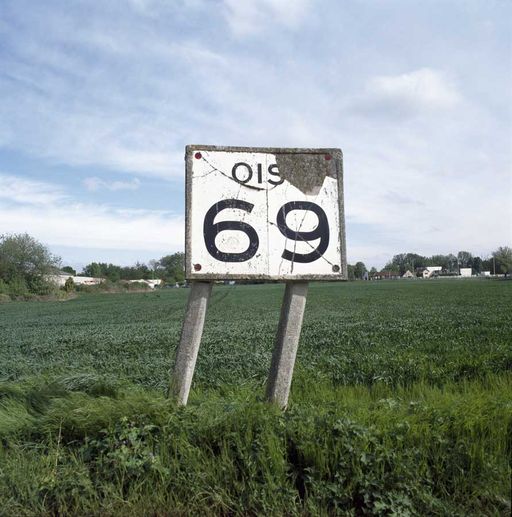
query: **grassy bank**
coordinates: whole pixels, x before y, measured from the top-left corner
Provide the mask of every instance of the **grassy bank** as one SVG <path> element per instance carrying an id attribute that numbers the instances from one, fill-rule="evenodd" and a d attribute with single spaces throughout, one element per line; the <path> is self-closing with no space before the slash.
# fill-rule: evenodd
<path id="1" fill-rule="evenodd" d="M 256 386 L 230 390 L 221 397 L 215 392 L 196 395 L 186 409 L 175 408 L 162 395 L 131 386 L 117 386 L 111 380 L 81 376 L 55 380 L 50 386 L 32 382 L 2 385 L 0 421 L 1 450 L 0 505 L 6 515 L 35 515 L 48 513 L 109 515 L 188 514 L 340 514 L 351 511 L 356 515 L 428 515 L 505 515 L 509 508 L 509 468 L 512 386 L 509 377 L 497 376 L 484 380 L 445 385 L 442 390 L 421 383 L 394 390 L 384 385 L 370 387 L 334 387 L 303 377 L 297 379 L 294 405 L 284 414 L 258 400 Z"/>

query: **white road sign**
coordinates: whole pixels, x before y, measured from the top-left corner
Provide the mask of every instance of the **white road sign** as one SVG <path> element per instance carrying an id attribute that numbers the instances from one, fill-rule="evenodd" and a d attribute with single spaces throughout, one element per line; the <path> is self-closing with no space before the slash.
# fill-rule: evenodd
<path id="1" fill-rule="evenodd" d="M 186 148 L 186 277 L 192 280 L 234 279 L 323 280 L 345 279 L 347 275 L 343 205 L 343 174 L 341 149 L 297 149 L 221 147 L 193 145 Z"/>

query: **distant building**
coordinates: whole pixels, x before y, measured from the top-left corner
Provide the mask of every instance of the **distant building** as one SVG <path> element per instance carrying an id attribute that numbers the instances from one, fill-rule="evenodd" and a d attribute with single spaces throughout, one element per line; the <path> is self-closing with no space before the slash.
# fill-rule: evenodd
<path id="1" fill-rule="evenodd" d="M 129 280 L 126 282 L 131 283 L 143 283 L 145 284 L 152 289 L 153 289 L 157 286 L 161 286 L 162 280 L 160 279 L 141 279 L 137 280 Z"/>
<path id="2" fill-rule="evenodd" d="M 460 268 L 460 276 L 463 277 L 471 277 L 472 275 L 472 268 Z"/>
<path id="3" fill-rule="evenodd" d="M 98 278 L 92 277 L 71 275 L 71 274 L 61 271 L 60 270 L 57 274 L 53 275 L 48 275 L 48 279 L 56 283 L 59 287 L 63 287 L 68 279 L 71 278 L 76 285 L 97 285 L 101 283 L 106 279 L 102 278 Z"/>
<path id="4" fill-rule="evenodd" d="M 491 272 L 489 271 L 483 271 L 479 274 L 481 274 L 481 276 L 487 276 L 485 277 L 489 276 L 489 277 L 491 276 Z"/>
<path id="5" fill-rule="evenodd" d="M 383 280 L 396 279 L 400 278 L 400 274 L 396 272 L 388 271 L 384 270 L 384 271 L 373 273 L 370 278 L 372 280 Z"/>
<path id="6" fill-rule="evenodd" d="M 418 271 L 418 276 L 420 276 L 424 278 L 430 278 L 438 276 L 440 274 L 442 270 L 442 266 L 429 266 L 422 268 L 418 268 L 417 273 Z"/>
<path id="7" fill-rule="evenodd" d="M 402 278 L 413 278 L 416 276 L 409 270 L 407 270 L 402 276 Z"/>

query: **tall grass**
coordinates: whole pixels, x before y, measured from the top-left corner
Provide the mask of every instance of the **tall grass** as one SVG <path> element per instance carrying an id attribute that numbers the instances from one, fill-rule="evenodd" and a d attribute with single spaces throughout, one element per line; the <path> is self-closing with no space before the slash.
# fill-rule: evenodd
<path id="1" fill-rule="evenodd" d="M 387 385 L 337 387 L 302 376 L 295 381 L 294 402 L 286 414 L 260 401 L 258 385 L 231 390 L 227 399 L 215 392 L 195 393 L 188 408 L 177 408 L 160 394 L 132 386 L 115 386 L 111 381 L 99 377 L 55 379 L 51 385 L 32 382 L 2 385 L 0 403 L 0 505 L 6 515 L 71 514 L 109 515 L 252 514 L 321 515 L 325 514 L 396 515 L 505 515 L 509 509 L 510 449 L 512 381 L 504 375 L 477 381 L 445 385 L 442 389 L 422 383 L 394 390 Z"/>

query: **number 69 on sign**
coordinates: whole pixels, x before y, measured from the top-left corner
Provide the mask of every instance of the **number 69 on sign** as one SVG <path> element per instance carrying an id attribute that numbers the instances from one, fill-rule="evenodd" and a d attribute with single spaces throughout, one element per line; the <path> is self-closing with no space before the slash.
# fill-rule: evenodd
<path id="1" fill-rule="evenodd" d="M 237 279 L 307 280 L 312 279 L 333 280 L 346 278 L 346 261 L 343 207 L 343 175 L 341 151 L 334 149 L 222 148 L 210 146 L 188 146 L 186 152 L 186 197 L 187 201 L 186 224 L 186 277 L 192 280 Z"/>

